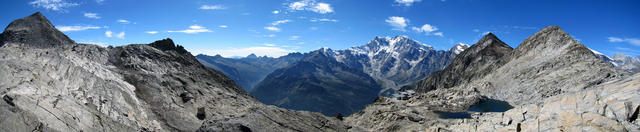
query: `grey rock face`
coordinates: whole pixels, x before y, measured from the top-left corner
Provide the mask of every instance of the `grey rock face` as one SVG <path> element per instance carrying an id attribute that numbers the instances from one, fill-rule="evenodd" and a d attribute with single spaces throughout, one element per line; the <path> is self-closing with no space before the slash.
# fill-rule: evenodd
<path id="1" fill-rule="evenodd" d="M 13 21 L 6 27 L 4 31 L 0 37 L 0 46 L 6 43 L 14 43 L 27 44 L 24 46 L 46 47 L 50 47 L 63 44 L 74 44 L 75 42 L 69 38 L 64 34 L 56 29 L 39 11 L 27 17 Z M 26 42 L 32 42 L 37 45 L 30 45 Z"/>
<path id="2" fill-rule="evenodd" d="M 54 28 L 47 30 L 37 25 L 50 25 L 49 21 L 37 14 L 21 19 L 10 25 L 1 36 L 0 61 L 0 94 L 3 99 L 0 104 L 0 131 L 176 131 L 196 131 L 209 120 L 215 120 L 258 113 L 262 113 L 264 118 L 255 120 L 265 124 L 248 124 L 249 129 L 269 128 L 264 131 L 288 131 L 299 130 L 322 131 L 328 130 L 345 131 L 346 127 L 338 120 L 322 116 L 318 113 L 291 111 L 264 105 L 255 100 L 222 73 L 206 68 L 180 46 L 176 46 L 170 39 L 161 40 L 150 44 L 136 44 L 105 48 L 94 45 L 67 43 L 72 41 L 58 38 L 61 33 Z M 277 126 L 263 126 L 276 121 L 281 124 Z M 34 25 L 16 28 L 15 25 Z M 287 118 L 283 116 L 292 116 L 298 118 Z"/>
<path id="3" fill-rule="evenodd" d="M 508 55 L 512 50 L 512 48 L 500 40 L 490 32 L 474 45 L 462 52 L 454 59 L 452 63 L 443 70 L 439 71 L 433 73 L 423 80 L 417 83 L 414 89 L 419 92 L 424 92 L 437 89 L 446 88 L 450 88 L 461 84 L 465 84 L 488 74 L 506 62 L 499 60 L 504 56 Z"/>

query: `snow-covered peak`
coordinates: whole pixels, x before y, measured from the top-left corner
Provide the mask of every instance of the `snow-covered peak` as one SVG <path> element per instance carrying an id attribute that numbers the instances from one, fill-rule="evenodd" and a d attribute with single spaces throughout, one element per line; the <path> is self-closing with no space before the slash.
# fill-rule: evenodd
<path id="1" fill-rule="evenodd" d="M 455 54 L 459 54 L 465 50 L 466 49 L 470 47 L 468 44 L 460 43 L 456 45 L 449 50 L 455 53 Z"/>

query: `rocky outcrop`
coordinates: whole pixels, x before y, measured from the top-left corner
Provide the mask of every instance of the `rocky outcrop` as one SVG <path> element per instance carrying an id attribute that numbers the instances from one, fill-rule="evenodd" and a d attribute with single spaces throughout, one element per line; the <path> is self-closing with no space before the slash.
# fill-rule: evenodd
<path id="1" fill-rule="evenodd" d="M 31 16 L 14 21 L 1 36 L 0 60 L 0 95 L 4 101 L 0 101 L 0 131 L 195 131 L 203 126 L 215 130 L 225 129 L 238 130 L 271 131 L 293 131 L 298 130 L 321 131 L 346 131 L 347 127 L 338 120 L 323 116 L 319 113 L 293 111 L 264 105 L 255 100 L 222 73 L 206 68 L 180 46 L 176 46 L 170 39 L 161 40 L 150 44 L 136 44 L 106 48 L 95 45 L 76 44 L 59 34 L 41 14 L 37 13 Z M 251 116 L 258 115 L 262 117 L 241 125 L 206 126 L 210 120 L 224 124 L 231 124 L 235 120 L 219 120 L 223 119 L 234 119 L 243 115 Z M 45 28 L 41 25 L 50 25 Z"/>
<path id="2" fill-rule="evenodd" d="M 467 83 L 484 76 L 488 74 L 506 62 L 500 59 L 512 52 L 512 48 L 500 40 L 493 34 L 489 33 L 475 44 L 462 52 L 454 59 L 452 63 L 443 70 L 439 71 L 433 73 L 423 80 L 417 83 L 414 89 L 418 92 L 424 92 L 437 89 L 448 88 Z"/>
<path id="3" fill-rule="evenodd" d="M 26 44 L 23 46 L 29 46 L 43 48 L 49 47 L 53 47 L 57 45 L 68 44 L 74 44 L 76 43 L 64 34 L 56 29 L 39 11 L 27 17 L 16 20 L 12 22 L 8 25 L 0 36 L 0 46 L 1 46 L 7 43 Z"/>
<path id="4" fill-rule="evenodd" d="M 335 61 L 329 54 L 334 53 L 329 49 L 322 49 L 309 53 L 309 55 L 299 62 L 275 71 L 267 76 L 251 93 L 251 94 L 263 103 L 296 110 L 305 110 L 319 112 L 329 116 L 339 114 L 349 115 L 354 112 L 358 111 L 371 102 L 376 98 L 381 88 L 371 77 L 359 70 L 349 67 L 342 63 Z"/>

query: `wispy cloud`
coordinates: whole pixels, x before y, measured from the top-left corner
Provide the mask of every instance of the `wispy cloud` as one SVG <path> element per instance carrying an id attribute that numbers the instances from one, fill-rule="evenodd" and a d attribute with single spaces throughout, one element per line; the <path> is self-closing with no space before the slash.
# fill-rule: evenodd
<path id="1" fill-rule="evenodd" d="M 127 24 L 132 23 L 130 21 L 122 19 L 120 19 L 118 20 L 116 21 L 123 24 Z"/>
<path id="2" fill-rule="evenodd" d="M 117 38 L 124 39 L 125 35 L 125 32 L 121 32 L 117 34 L 116 37 Z"/>
<path id="3" fill-rule="evenodd" d="M 269 27 L 264 27 L 264 29 L 265 29 L 276 32 L 280 32 L 282 30 L 280 28 L 272 26 L 267 26 Z"/>
<path id="4" fill-rule="evenodd" d="M 159 32 L 157 31 L 148 31 L 144 33 L 151 34 L 157 34 Z"/>
<path id="5" fill-rule="evenodd" d="M 78 43 L 86 44 L 90 44 L 97 45 L 102 47 L 106 47 L 109 46 L 107 43 L 101 42 L 87 41 L 85 42 L 80 42 Z"/>
<path id="6" fill-rule="evenodd" d="M 29 4 L 35 7 L 45 8 L 46 9 L 56 11 L 65 11 L 65 8 L 70 7 L 78 6 L 80 4 L 75 3 L 67 2 L 63 0 L 36 0 L 29 3 Z"/>
<path id="7" fill-rule="evenodd" d="M 112 37 L 113 32 L 108 30 L 105 32 L 105 36 L 108 37 Z"/>
<path id="8" fill-rule="evenodd" d="M 323 18 L 317 19 L 319 18 L 313 18 L 309 20 L 312 22 L 338 22 L 338 20 L 334 19 Z"/>
<path id="9" fill-rule="evenodd" d="M 270 35 L 265 35 L 265 37 L 269 37 L 272 38 L 276 36 L 275 34 L 268 34 Z"/>
<path id="10" fill-rule="evenodd" d="M 223 28 L 228 28 L 228 26 L 226 25 L 221 25 L 218 27 Z"/>
<path id="11" fill-rule="evenodd" d="M 278 57 L 286 55 L 292 52 L 297 52 L 294 50 L 285 49 L 280 47 L 275 47 L 275 43 L 274 46 L 259 46 L 255 47 L 239 48 L 217 49 L 194 49 L 188 50 L 195 55 L 199 54 L 212 55 L 218 55 L 218 54 L 224 57 L 242 56 L 246 56 L 251 54 L 255 54 L 259 56 L 263 56 Z"/>
<path id="12" fill-rule="evenodd" d="M 82 31 L 92 29 L 100 29 L 103 27 L 95 26 L 56 26 L 57 29 L 63 32 L 80 31 Z"/>
<path id="13" fill-rule="evenodd" d="M 439 30 L 438 29 L 438 28 L 429 24 L 424 24 L 424 25 L 418 28 L 419 27 L 412 27 L 412 31 L 413 30 L 419 33 L 425 33 L 427 35 L 433 35 L 443 37 L 443 32 L 437 32 L 436 33 L 435 31 Z M 434 32 L 434 33 L 431 32 Z"/>
<path id="14" fill-rule="evenodd" d="M 207 10 L 221 10 L 226 9 L 228 8 L 222 5 L 203 5 L 198 9 Z"/>
<path id="15" fill-rule="evenodd" d="M 402 6 L 410 6 L 414 3 L 419 2 L 422 0 L 394 0 L 394 2 Z"/>
<path id="16" fill-rule="evenodd" d="M 408 25 L 409 20 L 403 17 L 393 16 L 385 20 L 389 25 L 393 27 L 392 30 L 405 31 L 405 27 L 409 26 Z"/>
<path id="17" fill-rule="evenodd" d="M 263 45 L 271 47 L 277 46 L 275 44 L 267 43 L 263 44 Z"/>
<path id="18" fill-rule="evenodd" d="M 625 42 L 636 46 L 640 46 L 640 39 L 636 38 L 626 38 L 612 37 L 608 37 L 609 42 L 616 43 Z"/>
<path id="19" fill-rule="evenodd" d="M 88 18 L 96 19 L 100 19 L 101 17 L 96 13 L 84 13 L 84 16 Z"/>
<path id="20" fill-rule="evenodd" d="M 300 38 L 300 36 L 299 36 L 293 35 L 295 36 L 292 36 L 288 39 L 291 40 L 296 40 Z"/>
<path id="21" fill-rule="evenodd" d="M 190 28 L 189 29 L 174 31 L 166 31 L 169 32 L 178 32 L 190 34 L 195 34 L 203 32 L 213 32 L 205 27 L 197 25 L 192 25 L 188 27 Z"/>
<path id="22" fill-rule="evenodd" d="M 286 23 L 291 22 L 291 20 L 287 19 L 283 20 L 280 20 L 272 22 L 271 25 L 275 26 L 279 26 L 278 25 Z"/>
<path id="23" fill-rule="evenodd" d="M 311 11 L 322 14 L 333 13 L 334 11 L 330 4 L 321 2 L 317 2 L 314 0 L 301 0 L 303 1 L 298 1 L 288 4 L 288 9 L 292 11 L 300 10 L 304 10 Z"/>
<path id="24" fill-rule="evenodd" d="M 279 14 L 281 12 L 279 10 L 275 10 L 271 12 L 274 14 Z"/>

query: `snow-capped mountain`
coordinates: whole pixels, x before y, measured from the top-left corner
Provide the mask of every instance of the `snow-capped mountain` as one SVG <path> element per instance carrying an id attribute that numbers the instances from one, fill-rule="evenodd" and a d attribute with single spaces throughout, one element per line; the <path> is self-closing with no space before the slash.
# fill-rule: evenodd
<path id="1" fill-rule="evenodd" d="M 459 54 L 466 49 L 470 47 L 469 45 L 462 43 L 460 43 L 456 45 L 449 50 L 455 53 L 455 54 Z"/>
<path id="2" fill-rule="evenodd" d="M 455 56 L 470 46 L 461 44 L 455 46 L 448 51 L 442 50 L 436 50 L 431 46 L 411 39 L 406 36 L 397 36 L 395 37 L 376 37 L 365 45 L 354 47 L 347 49 L 334 51 L 333 56 L 338 62 L 342 62 L 353 68 L 359 69 L 368 74 L 379 82 L 385 90 L 380 91 L 383 92 L 390 89 L 397 90 L 402 86 L 413 83 L 424 78 L 432 72 L 442 69 L 452 61 Z"/>
<path id="3" fill-rule="evenodd" d="M 615 55 L 611 57 L 612 61 L 612 62 L 616 67 L 616 68 L 632 73 L 640 72 L 640 58 L 636 57 L 636 58 L 629 56 L 625 55 L 622 53 L 616 53 Z"/>

